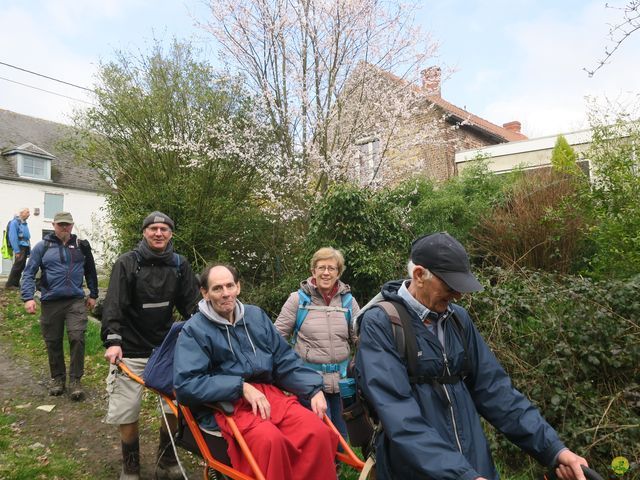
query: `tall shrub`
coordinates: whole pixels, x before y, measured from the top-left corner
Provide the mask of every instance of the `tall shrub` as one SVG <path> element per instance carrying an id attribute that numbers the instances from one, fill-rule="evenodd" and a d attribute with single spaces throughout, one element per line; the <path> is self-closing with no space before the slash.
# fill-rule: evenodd
<path id="1" fill-rule="evenodd" d="M 489 213 L 485 215 L 473 232 L 473 237 L 480 253 L 486 260 L 502 266 L 539 268 L 551 271 L 570 272 L 576 263 L 581 258 L 583 231 L 586 224 L 585 214 L 579 201 L 579 184 L 587 180 L 580 176 L 560 173 L 550 169 L 540 169 L 523 173 L 513 185 L 504 205 L 497 206 Z"/>
<path id="2" fill-rule="evenodd" d="M 563 135 L 558 135 L 554 148 L 552 152 L 551 161 L 552 166 L 556 171 L 569 174 L 575 174 L 579 173 L 579 169 L 576 164 L 577 156 L 574 150 Z"/>
<path id="3" fill-rule="evenodd" d="M 592 143 L 587 156 L 591 160 L 593 171 L 593 187 L 585 193 L 591 204 L 596 223 L 591 230 L 589 237 L 595 246 L 595 253 L 589 261 L 588 273 L 597 277 L 627 278 L 640 272 L 640 154 L 638 150 L 640 143 L 640 125 L 636 122 L 630 122 L 627 117 L 621 116 L 613 123 L 601 123 L 594 119 Z"/>
<path id="4" fill-rule="evenodd" d="M 216 73 L 208 63 L 197 60 L 190 44 L 174 42 L 168 49 L 156 44 L 150 53 L 137 56 L 123 52 L 114 60 L 100 66 L 94 107 L 78 114 L 76 121 L 83 135 L 74 145 L 77 155 L 97 169 L 113 188 L 106 191 L 108 211 L 122 251 L 131 248 L 140 238 L 140 222 L 150 211 L 161 210 L 173 218 L 176 224 L 174 240 L 177 249 L 198 266 L 214 259 L 232 261 L 252 280 L 269 274 L 275 267 L 275 256 L 285 248 L 287 235 L 282 232 L 288 223 L 269 208 L 277 204 L 284 181 L 277 181 L 282 166 L 270 140 L 269 130 L 251 99 L 243 90 L 239 81 Z"/>

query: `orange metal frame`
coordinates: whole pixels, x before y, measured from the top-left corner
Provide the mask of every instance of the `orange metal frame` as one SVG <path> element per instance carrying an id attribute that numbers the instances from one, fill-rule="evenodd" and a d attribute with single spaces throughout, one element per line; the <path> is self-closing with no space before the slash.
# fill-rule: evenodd
<path id="1" fill-rule="evenodd" d="M 207 479 L 207 470 L 211 468 L 235 480 L 266 480 L 236 424 L 232 416 L 223 412 L 236 440 L 249 464 L 254 476 L 250 477 L 219 461 L 214 458 L 193 415 L 188 407 L 175 403 L 174 399 L 145 385 L 144 380 L 132 372 L 124 362 L 120 361 L 117 364 L 121 371 L 132 379 L 160 396 L 169 406 L 176 418 L 180 409 L 202 455 L 207 465 L 203 474 L 205 480 Z M 336 452 L 336 458 L 342 462 L 347 464 L 360 471 L 364 468 L 364 463 L 353 451 L 350 446 L 340 434 L 326 414 L 323 420 L 338 436 L 343 452 Z"/>

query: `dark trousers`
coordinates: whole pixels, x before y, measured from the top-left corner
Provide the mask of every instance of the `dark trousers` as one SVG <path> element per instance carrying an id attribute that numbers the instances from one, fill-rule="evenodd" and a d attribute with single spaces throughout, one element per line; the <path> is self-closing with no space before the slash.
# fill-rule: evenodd
<path id="1" fill-rule="evenodd" d="M 325 393 L 325 397 L 327 402 L 327 416 L 329 417 L 336 428 L 346 441 L 348 437 L 346 424 L 342 416 L 342 401 L 339 393 Z"/>
<path id="2" fill-rule="evenodd" d="M 65 299 L 46 301 L 42 301 L 42 314 L 40 320 L 41 331 L 47 348 L 51 377 L 65 379 L 66 373 L 63 344 L 64 329 L 66 324 L 67 334 L 70 347 L 70 358 L 69 375 L 70 379 L 80 379 L 84 372 L 85 332 L 87 327 L 88 317 L 84 298 Z"/>
<path id="3" fill-rule="evenodd" d="M 22 273 L 25 267 L 29 251 L 29 247 L 25 246 L 20 246 L 20 258 L 15 258 L 8 278 L 6 283 L 6 287 L 19 287 Z"/>

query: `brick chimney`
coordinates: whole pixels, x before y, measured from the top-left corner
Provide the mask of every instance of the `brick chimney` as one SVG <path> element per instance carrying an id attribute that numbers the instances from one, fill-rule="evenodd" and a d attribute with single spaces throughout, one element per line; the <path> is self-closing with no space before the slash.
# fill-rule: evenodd
<path id="1" fill-rule="evenodd" d="M 422 89 L 430 96 L 434 96 L 441 97 L 441 71 L 440 67 L 433 66 L 428 68 L 421 71 L 422 79 Z"/>
<path id="2" fill-rule="evenodd" d="M 512 121 L 503 124 L 503 128 L 510 131 L 517 133 L 521 133 L 521 122 L 517 121 Z"/>

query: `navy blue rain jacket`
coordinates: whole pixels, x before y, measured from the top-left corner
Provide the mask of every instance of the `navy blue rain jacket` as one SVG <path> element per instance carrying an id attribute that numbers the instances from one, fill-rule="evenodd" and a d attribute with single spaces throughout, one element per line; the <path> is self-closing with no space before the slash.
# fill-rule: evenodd
<path id="1" fill-rule="evenodd" d="M 232 324 L 223 324 L 204 315 L 201 311 L 206 310 L 202 299 L 199 312 L 186 322 L 178 338 L 174 359 L 174 387 L 178 401 L 193 408 L 194 414 L 203 427 L 209 429 L 217 427 L 210 409 L 198 409 L 197 405 L 208 402 L 234 401 L 242 397 L 243 382 L 271 384 L 309 400 L 316 393 L 322 389 L 323 381 L 319 373 L 305 366 L 300 358 L 278 332 L 265 312 L 257 306 L 244 305 L 244 315 Z"/>
<path id="2" fill-rule="evenodd" d="M 479 419 L 480 415 L 543 465 L 550 465 L 564 446 L 554 429 L 544 420 L 537 409 L 513 386 L 508 376 L 473 324 L 466 310 L 452 303 L 452 308 L 463 324 L 464 340 L 460 337 L 450 317 L 444 323 L 446 351 L 438 340 L 409 308 L 417 338 L 418 354 L 418 375 L 433 377 L 442 376 L 445 371 L 445 354 L 452 376 L 463 371 L 464 353 L 462 341 L 466 342 L 471 371 L 465 381 L 444 385 L 450 406 L 443 392 L 429 383 L 410 385 L 405 362 L 396 350 L 391 323 L 381 307 L 374 307 L 364 313 L 358 325 L 360 343 L 356 358 L 357 382 L 382 423 L 383 431 L 376 443 L 376 471 L 378 480 L 403 479 L 471 480 L 481 476 L 493 480 L 499 478 Z M 381 291 L 385 299 L 405 303 L 397 294 L 401 281 L 387 283 Z"/>

